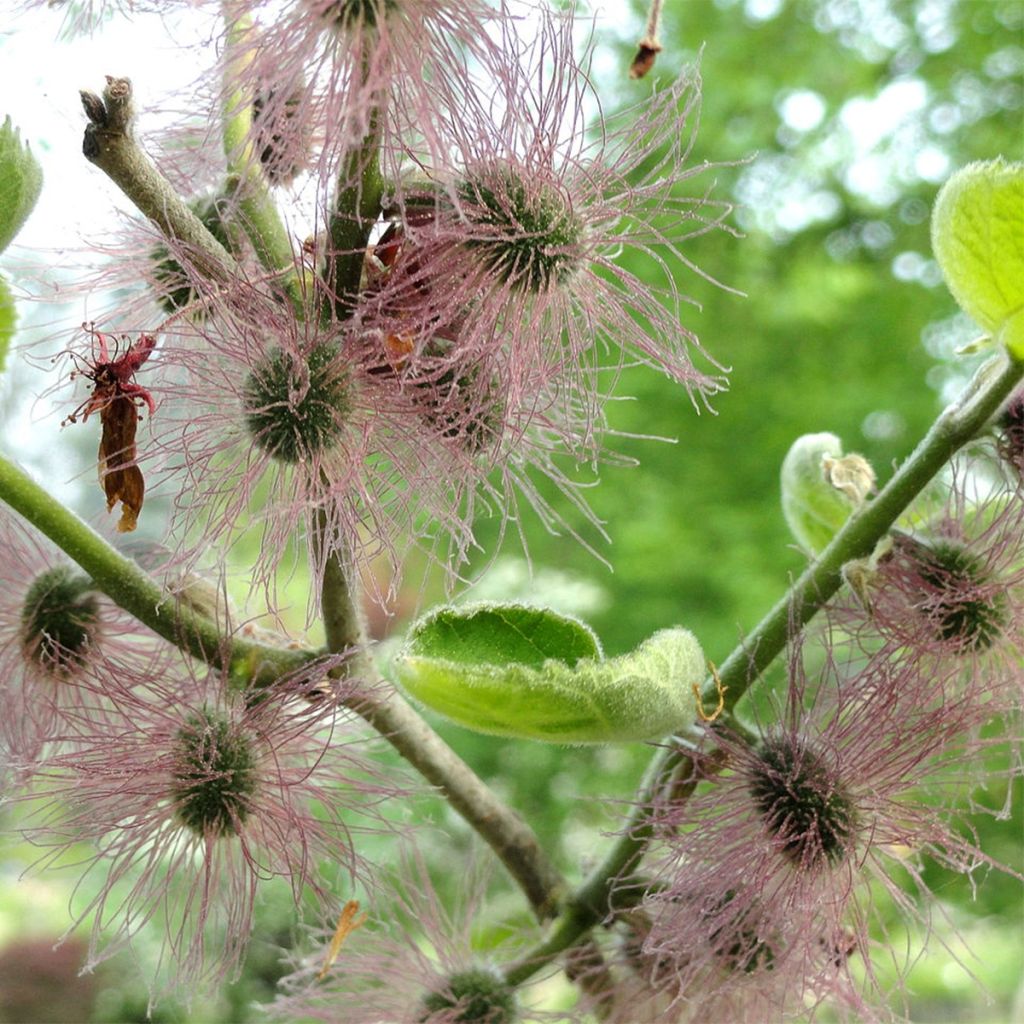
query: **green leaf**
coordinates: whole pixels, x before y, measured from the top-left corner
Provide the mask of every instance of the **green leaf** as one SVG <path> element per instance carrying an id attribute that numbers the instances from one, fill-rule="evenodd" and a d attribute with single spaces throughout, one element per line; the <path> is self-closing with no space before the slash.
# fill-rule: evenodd
<path id="1" fill-rule="evenodd" d="M 458 723 L 482 733 L 568 744 L 607 743 L 658 738 L 691 724 L 696 719 L 696 699 L 692 686 L 705 678 L 705 660 L 699 643 L 688 630 L 678 628 L 659 631 L 628 655 L 604 660 L 594 633 L 577 620 L 547 610 L 517 605 L 480 605 L 462 609 L 444 608 L 417 623 L 393 667 L 399 681 L 414 698 Z"/>
<path id="2" fill-rule="evenodd" d="M 3 277 L 0 275 L 0 373 L 4 368 L 10 343 L 13 337 L 16 323 L 16 308 L 13 296 Z"/>
<path id="3" fill-rule="evenodd" d="M 42 186 L 42 171 L 27 144 L 23 145 L 18 131 L 13 126 L 8 115 L 0 129 L 0 251 L 4 250 L 20 229 L 34 207 Z"/>
<path id="4" fill-rule="evenodd" d="M 962 308 L 992 336 L 1007 345 L 1016 358 L 1024 357 L 1024 250 L 1024 164 L 997 160 L 972 163 L 952 176 L 938 193 L 931 221 L 933 248 L 950 290 Z"/>
<path id="5" fill-rule="evenodd" d="M 602 654 L 598 639 L 588 627 L 578 620 L 546 609 L 527 605 L 483 603 L 462 608 L 444 607 L 427 616 L 414 626 L 411 636 L 415 641 L 418 654 L 429 657 L 442 657 L 453 662 L 503 665 L 512 662 L 539 667 L 550 658 L 572 665 L 583 658 L 599 658 Z"/>

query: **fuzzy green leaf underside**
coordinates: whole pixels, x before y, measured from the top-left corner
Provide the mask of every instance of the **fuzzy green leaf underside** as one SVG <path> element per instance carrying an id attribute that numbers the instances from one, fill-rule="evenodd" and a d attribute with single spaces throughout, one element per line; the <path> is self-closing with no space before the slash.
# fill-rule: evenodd
<path id="1" fill-rule="evenodd" d="M 658 738 L 691 724 L 696 716 L 696 699 L 691 685 L 702 681 L 706 668 L 700 645 L 690 632 L 681 628 L 659 631 L 628 655 L 604 660 L 595 636 L 582 623 L 550 611 L 514 605 L 483 605 L 464 609 L 443 609 L 417 624 L 394 665 L 397 678 L 411 696 L 463 726 L 488 734 L 569 744 L 610 743 Z"/>
<path id="2" fill-rule="evenodd" d="M 13 296 L 3 277 L 0 275 L 0 373 L 4 369 L 8 350 L 13 337 L 16 324 L 16 309 Z"/>

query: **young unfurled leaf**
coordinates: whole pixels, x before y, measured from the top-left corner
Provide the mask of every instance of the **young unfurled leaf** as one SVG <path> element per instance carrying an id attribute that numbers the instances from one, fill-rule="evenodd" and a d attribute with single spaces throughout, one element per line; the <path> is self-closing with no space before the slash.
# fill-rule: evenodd
<path id="1" fill-rule="evenodd" d="M 458 723 L 483 733 L 571 744 L 622 742 L 658 738 L 693 723 L 698 715 L 693 684 L 702 682 L 706 669 L 701 646 L 690 632 L 680 627 L 657 632 L 627 656 L 603 659 L 597 637 L 581 622 L 548 610 L 521 605 L 485 605 L 440 609 L 416 624 L 394 665 L 399 681 L 412 696 Z"/>
<path id="2" fill-rule="evenodd" d="M 934 251 L 950 290 L 962 308 L 994 338 L 1007 346 L 1015 357 L 1024 359 L 1024 164 L 997 160 L 972 163 L 952 176 L 938 193 L 932 217 L 932 239 Z"/>
<path id="3" fill-rule="evenodd" d="M 809 554 L 815 555 L 825 548 L 855 509 L 862 505 L 875 483 L 875 474 L 869 462 L 858 454 L 842 455 L 842 441 L 831 432 L 802 435 L 792 444 L 782 464 L 781 475 L 782 509 L 789 529 L 802 548 Z"/>
<path id="4" fill-rule="evenodd" d="M 117 525 L 118 532 L 129 532 L 135 530 L 144 499 L 144 478 L 136 462 L 135 437 L 139 418 L 135 402 L 125 395 L 115 395 L 100 410 L 102 429 L 99 451 L 99 479 L 106 495 L 108 513 L 119 500 L 122 506 L 121 517 Z"/>
<path id="5" fill-rule="evenodd" d="M 31 212 L 38 198 L 42 184 L 42 171 L 28 146 L 22 143 L 18 130 L 13 127 L 11 120 L 8 116 L 0 127 L 0 251 L 4 250 L 18 232 Z"/>

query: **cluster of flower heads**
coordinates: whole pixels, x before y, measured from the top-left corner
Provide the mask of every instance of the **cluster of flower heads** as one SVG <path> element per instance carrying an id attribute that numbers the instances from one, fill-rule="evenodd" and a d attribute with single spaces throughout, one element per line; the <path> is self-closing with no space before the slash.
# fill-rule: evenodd
<path id="1" fill-rule="evenodd" d="M 256 514 L 265 528 L 255 580 L 270 584 L 292 537 L 315 521 L 314 575 L 332 547 L 397 556 L 402 538 L 430 545 L 458 572 L 482 509 L 515 520 L 517 491 L 553 526 L 559 521 L 531 474 L 548 475 L 570 501 L 583 506 L 568 466 L 597 461 L 603 448 L 601 366 L 645 362 L 679 381 L 699 407 L 725 383 L 685 326 L 673 276 L 689 237 L 721 226 L 728 206 L 687 189 L 706 164 L 688 165 L 699 106 L 699 76 L 691 68 L 649 102 L 594 133 L 584 123 L 590 88 L 586 67 L 573 57 L 573 20 L 543 15 L 535 43 L 522 43 L 509 10 L 443 0 L 300 0 L 281 11 L 275 3 L 230 3 L 215 109 L 248 124 L 227 155 L 233 175 L 204 148 L 194 167 L 167 145 L 167 176 L 201 183 L 192 209 L 234 261 L 230 280 L 207 281 L 189 247 L 153 236 L 120 270 L 149 285 L 146 299 L 120 307 L 117 320 L 159 333 L 158 349 L 138 378 L 156 403 L 137 455 L 150 483 L 174 493 L 177 558 L 186 562 L 229 540 Z M 925 791 L 976 781 L 992 715 L 1019 712 L 1022 505 L 1018 482 L 980 503 L 955 486 L 948 507 L 904 524 L 875 556 L 853 602 L 833 608 L 833 628 L 845 636 L 816 666 L 795 643 L 785 698 L 755 742 L 720 730 L 706 780 L 689 800 L 665 799 L 652 814 L 658 841 L 646 866 L 658 880 L 618 918 L 629 934 L 615 965 L 633 976 L 619 1019 L 762 1019 L 803 1012 L 827 998 L 861 1019 L 870 1016 L 872 883 L 902 910 L 917 912 L 900 879 L 924 893 L 923 858 L 968 874 L 993 865 Z M 76 571 L 24 530 L 4 524 L 5 584 L 0 600 L 5 699 L 19 711 L 0 722 L 4 769 L 26 781 L 24 833 L 44 851 L 40 865 L 58 867 L 84 842 L 93 845 L 79 916 L 93 916 L 91 962 L 104 959 L 157 919 L 164 930 L 166 966 L 180 979 L 218 978 L 236 973 L 251 929 L 257 881 L 277 877 L 326 916 L 333 907 L 323 864 L 366 878 L 341 810 L 365 814 L 394 789 L 339 734 L 334 702 L 315 699 L 330 664 L 319 664 L 253 699 L 145 638 Z M 429 953 L 410 929 L 403 951 L 374 931 L 344 958 L 346 978 L 322 980 L 329 953 L 298 970 L 277 1010 L 324 1020 L 515 1021 L 517 1001 L 498 971 L 470 955 L 473 899 L 456 921 L 445 913 L 419 863 L 391 891 L 431 941 Z M 280 199 L 314 195 L 314 231 L 284 265 L 266 266 L 250 189 L 255 167 Z M 1020 472 L 1019 408 L 1006 412 L 1002 454 Z M 618 261 L 624 251 L 647 262 L 663 283 L 655 289 Z M 154 331 L 154 301 L 171 318 Z"/>
<path id="2" fill-rule="evenodd" d="M 688 162 L 699 112 L 700 78 L 692 67 L 646 102 L 593 131 L 585 122 L 593 96 L 586 67 L 574 58 L 573 18 L 541 13 L 533 42 L 518 39 L 519 19 L 506 10 L 432 0 L 310 1 L 293 4 L 274 21 L 261 4 L 237 4 L 225 34 L 221 93 L 209 102 L 229 119 L 244 108 L 246 130 L 214 169 L 208 149 L 166 144 L 161 167 L 172 182 L 199 182 L 192 210 L 235 261 L 230 280 L 206 281 L 187 245 L 150 237 L 138 259 L 117 261 L 116 273 L 149 283 L 147 296 L 119 305 L 120 324 L 153 323 L 153 297 L 171 319 L 151 327 L 159 336 L 157 353 L 139 376 L 158 404 L 139 438 L 137 458 L 151 490 L 176 490 L 175 545 L 183 560 L 208 551 L 254 518 L 265 527 L 256 581 L 268 582 L 298 527 L 319 515 L 327 542 L 310 551 L 315 574 L 334 544 L 370 556 L 386 551 L 397 569 L 406 543 L 426 548 L 456 576 L 474 545 L 474 520 L 482 514 L 515 523 L 527 504 L 554 530 L 562 523 L 552 492 L 588 517 L 579 471 L 605 459 L 604 390 L 617 369 L 639 360 L 678 380 L 699 407 L 724 386 L 724 376 L 682 321 L 686 300 L 673 283 L 688 239 L 722 225 L 729 206 L 688 183 L 709 165 Z M 288 266 L 261 266 L 251 190 L 265 188 L 283 207 L 313 195 L 312 236 L 292 239 Z M 633 271 L 640 261 L 661 283 L 653 286 Z"/>
<path id="3" fill-rule="evenodd" d="M 140 928 L 164 931 L 153 979 L 154 992 L 183 983 L 211 982 L 237 974 L 251 935 L 258 887 L 274 880 L 289 888 L 297 905 L 326 916 L 334 908 L 337 890 L 369 875 L 354 841 L 361 832 L 386 828 L 376 809 L 383 799 L 406 791 L 394 776 L 387 781 L 369 756 L 364 734 L 352 730 L 338 706 L 366 683 L 327 681 L 342 659 L 319 659 L 264 690 L 246 693 L 222 671 L 201 667 L 141 628 L 97 591 L 92 581 L 24 527 L 2 520 L 0 639 L 3 663 L 0 762 L 5 779 L 7 820 L 41 852 L 32 869 L 74 873 L 73 928 L 88 920 L 92 930 L 87 967 L 131 947 Z"/>
<path id="4" fill-rule="evenodd" d="M 827 625 L 793 641 L 784 684 L 764 682 L 765 695 L 751 703 L 752 728 L 740 735 L 716 728 L 714 753 L 696 755 L 698 787 L 687 799 L 667 792 L 650 818 L 658 838 L 647 867 L 657 884 L 624 879 L 616 901 L 629 908 L 621 917 L 629 936 L 619 957 L 633 975 L 630 1007 L 646 997 L 646 1018 L 652 1021 L 802 1019 L 824 1002 L 857 1021 L 900 1015 L 892 1005 L 898 981 L 913 964 L 913 954 L 889 943 L 882 928 L 891 908 L 927 931 L 933 901 L 926 878 L 935 865 L 974 881 L 989 869 L 1013 870 L 987 856 L 962 812 L 1007 813 L 999 794 L 1019 771 L 1019 716 L 1022 708 L 1020 616 L 1024 610 L 1024 507 L 1019 482 L 985 460 L 955 466 L 944 503 L 931 494 L 875 554 L 870 569 L 826 610 Z"/>

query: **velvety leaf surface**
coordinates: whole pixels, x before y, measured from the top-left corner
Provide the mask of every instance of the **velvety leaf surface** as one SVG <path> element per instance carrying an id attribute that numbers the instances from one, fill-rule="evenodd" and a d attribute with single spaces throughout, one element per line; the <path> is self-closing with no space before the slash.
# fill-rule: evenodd
<path id="1" fill-rule="evenodd" d="M 11 120 L 8 116 L 0 128 L 0 251 L 6 248 L 20 229 L 31 212 L 39 195 L 42 184 L 42 171 L 28 146 L 22 143 L 19 131 L 13 127 Z"/>
<path id="2" fill-rule="evenodd" d="M 594 634 L 579 622 L 556 613 L 521 605 L 483 605 L 463 610 L 447 607 L 416 626 L 394 667 L 399 681 L 414 698 L 458 723 L 482 733 L 571 744 L 606 743 L 657 738 L 693 722 L 696 712 L 692 684 L 702 681 L 706 667 L 700 645 L 689 631 L 679 628 L 660 631 L 626 655 L 603 660 Z"/>

